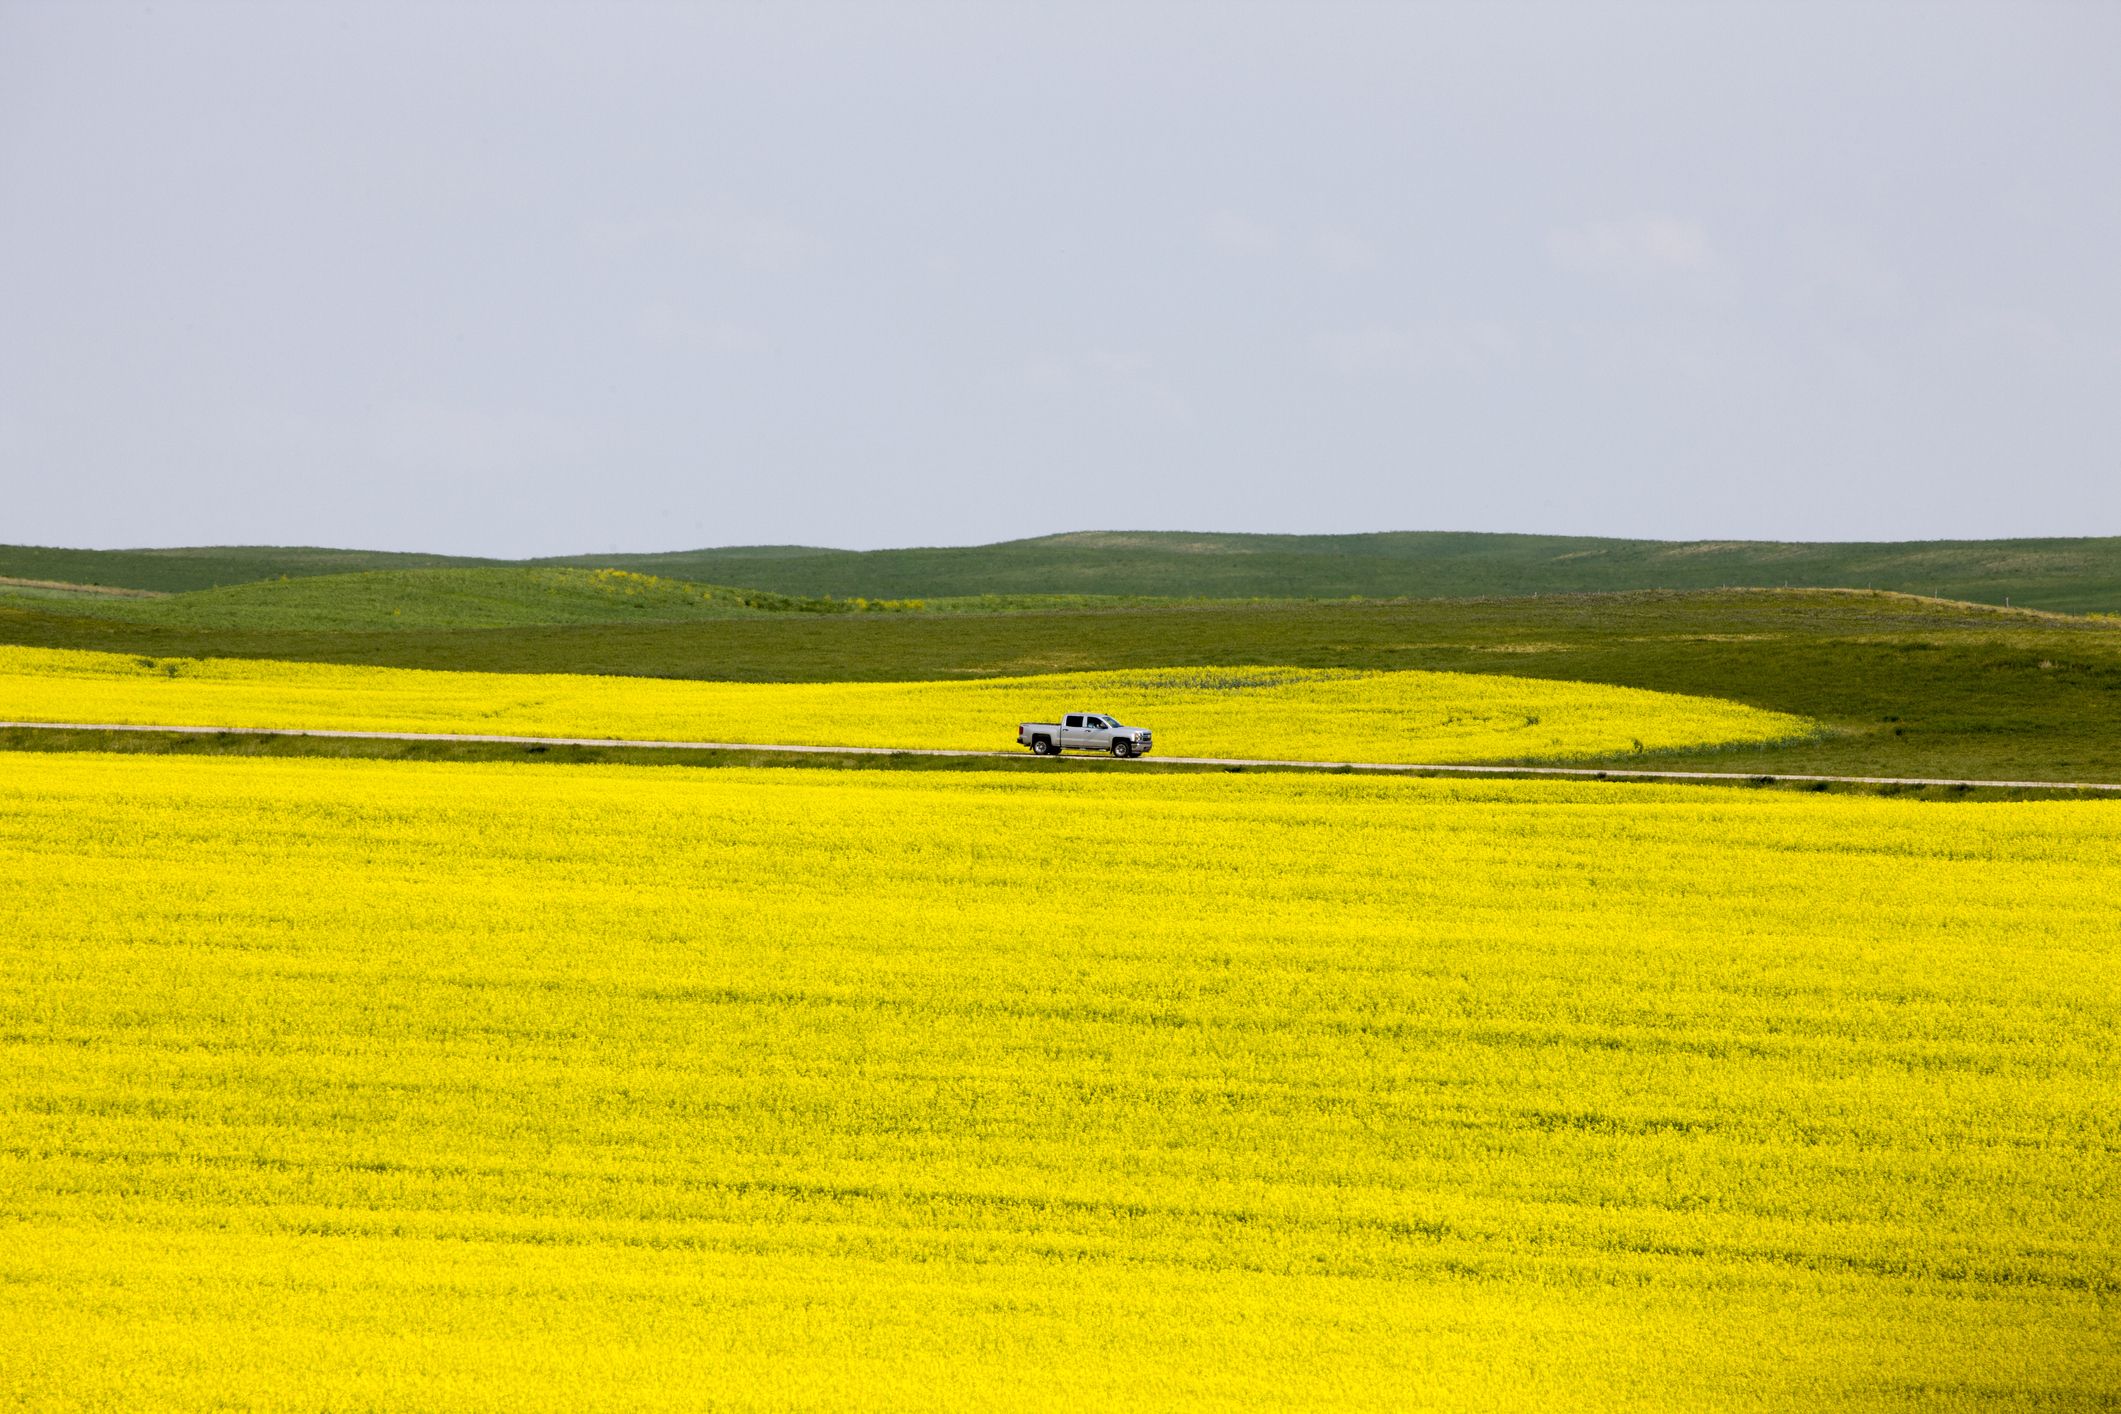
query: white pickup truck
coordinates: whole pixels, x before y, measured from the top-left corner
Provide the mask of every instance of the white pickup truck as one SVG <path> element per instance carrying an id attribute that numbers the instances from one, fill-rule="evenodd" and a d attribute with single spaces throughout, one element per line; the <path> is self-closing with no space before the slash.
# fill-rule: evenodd
<path id="1" fill-rule="evenodd" d="M 1151 749 L 1152 734 L 1149 730 L 1122 726 L 1114 717 L 1099 713 L 1068 713 L 1059 724 L 1023 723 L 1019 725 L 1018 742 L 1036 754 L 1051 755 L 1067 750 L 1109 751 L 1112 755 L 1123 758 L 1146 754 Z"/>

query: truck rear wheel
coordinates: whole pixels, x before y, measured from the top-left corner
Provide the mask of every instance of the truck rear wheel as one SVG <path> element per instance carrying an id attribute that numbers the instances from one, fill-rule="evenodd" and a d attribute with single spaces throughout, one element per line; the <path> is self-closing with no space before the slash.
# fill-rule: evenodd
<path id="1" fill-rule="evenodd" d="M 1049 738 L 1041 736 L 1034 739 L 1031 745 L 1031 749 L 1034 754 L 1043 755 L 1053 754 L 1054 748 Z"/>

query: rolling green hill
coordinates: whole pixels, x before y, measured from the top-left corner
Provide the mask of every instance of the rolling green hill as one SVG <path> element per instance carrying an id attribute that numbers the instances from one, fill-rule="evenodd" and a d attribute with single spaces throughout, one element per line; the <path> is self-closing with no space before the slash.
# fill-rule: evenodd
<path id="1" fill-rule="evenodd" d="M 1105 608 L 1168 602 L 1120 597 L 990 595 L 938 600 L 885 600 L 796 596 L 672 579 L 628 569 L 511 565 L 380 570 L 279 578 L 178 593 L 80 586 L 0 577 L 0 606 L 155 628 L 220 631 L 347 631 L 486 628 L 637 623 L 671 623 L 752 614 L 985 613 L 1091 607 Z"/>
<path id="2" fill-rule="evenodd" d="M 546 566 L 619 567 L 691 582 L 739 585 L 795 597 L 942 598 L 965 596 L 1084 595 L 1183 598 L 1415 598 L 1786 586 L 1868 588 L 2071 612 L 2121 610 L 2121 537 L 1876 543 L 1688 542 L 1434 532 L 1400 532 L 1341 536 L 1247 535 L 1170 532 L 1083 532 L 982 546 L 849 551 L 796 546 L 754 546 L 650 554 L 571 556 L 521 563 Z M 499 565 L 501 561 L 302 548 L 230 547 L 180 550 L 84 551 L 0 546 L 0 576 L 180 591 L 273 578 L 417 567 Z"/>
<path id="3" fill-rule="evenodd" d="M 1341 536 L 1298 536 L 1087 532 L 975 547 L 847 552 L 786 546 L 606 557 L 596 561 L 693 579 L 750 585 L 786 593 L 901 597 L 970 594 L 1090 593 L 1222 598 L 1456 597 L 1747 587 L 1874 588 L 1963 600 L 2075 611 L 2121 609 L 2121 538 L 1816 544 L 1729 541 L 1683 542 L 1461 533 L 1389 533 Z"/>
<path id="4" fill-rule="evenodd" d="M 241 546 L 92 550 L 0 544 L 0 577 L 177 593 L 289 577 L 341 574 L 366 571 L 507 564 L 506 561 L 428 554 L 307 547 Z"/>
<path id="5" fill-rule="evenodd" d="M 206 630 L 375 630 L 684 621 L 755 613 L 844 611 L 857 605 L 685 582 L 623 569 L 509 566 L 368 571 L 276 579 L 153 597 L 69 594 L 49 588 L 15 588 L 0 582 L 0 602 L 137 625 Z"/>

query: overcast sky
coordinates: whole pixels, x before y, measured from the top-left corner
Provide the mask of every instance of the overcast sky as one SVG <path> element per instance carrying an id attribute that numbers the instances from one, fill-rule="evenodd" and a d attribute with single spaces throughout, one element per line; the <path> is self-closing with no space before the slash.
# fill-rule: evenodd
<path id="1" fill-rule="evenodd" d="M 279 542 L 516 555 L 763 542 L 856 546 L 977 542 L 1081 527 L 1333 531 L 1436 529 L 1811 539 L 2121 533 L 2121 5 L 1116 5 L 361 5 L 0 4 L 0 541 L 99 546 Z"/>

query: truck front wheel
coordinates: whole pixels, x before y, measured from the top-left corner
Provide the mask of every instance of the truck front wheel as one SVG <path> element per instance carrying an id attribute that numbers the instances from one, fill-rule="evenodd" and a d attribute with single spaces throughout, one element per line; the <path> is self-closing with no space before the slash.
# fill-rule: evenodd
<path id="1" fill-rule="evenodd" d="M 1125 740 L 1116 740 L 1111 743 L 1111 751 L 1114 756 L 1123 759 L 1131 757 L 1134 753 L 1132 743 Z"/>

